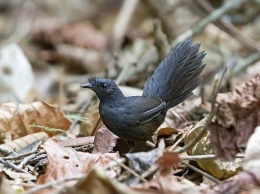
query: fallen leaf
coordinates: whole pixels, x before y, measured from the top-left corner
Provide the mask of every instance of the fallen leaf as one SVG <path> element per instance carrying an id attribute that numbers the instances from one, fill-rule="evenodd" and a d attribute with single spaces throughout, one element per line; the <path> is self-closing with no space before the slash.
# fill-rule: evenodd
<path id="1" fill-rule="evenodd" d="M 206 194 L 205 190 L 207 190 L 207 189 L 200 189 L 200 187 L 195 185 L 195 184 L 188 180 L 183 178 L 181 181 L 178 181 L 177 176 L 168 175 L 166 176 L 158 176 L 154 178 L 149 182 L 141 185 L 132 186 L 132 188 L 136 190 L 136 191 L 143 192 L 151 194 L 162 194 L 160 193 L 169 194 L 191 194 L 189 193 L 195 194 L 199 194 L 203 193 L 199 190 L 204 190 Z"/>
<path id="2" fill-rule="evenodd" d="M 227 180 L 222 182 L 214 187 L 211 193 L 214 194 L 223 194 L 227 193 L 238 194 L 243 193 L 243 190 L 246 193 L 251 193 L 248 191 L 254 188 L 258 188 L 255 186 L 259 186 L 259 182 L 253 174 L 246 172 L 240 172 L 239 174 Z"/>
<path id="3" fill-rule="evenodd" d="M 102 33 L 102 32 L 96 29 L 91 23 L 87 22 L 82 22 L 70 24 L 62 24 L 55 21 L 50 21 L 52 22 L 38 24 L 37 29 L 34 30 L 33 36 L 33 40 L 36 42 L 41 44 L 55 47 L 56 45 L 61 43 L 65 43 L 93 50 L 101 51 L 105 49 L 106 45 L 106 38 Z"/>
<path id="4" fill-rule="evenodd" d="M 177 153 L 171 152 L 164 152 L 162 156 L 158 158 L 158 163 L 160 170 L 161 174 L 165 174 L 164 175 L 172 172 L 172 170 L 173 166 L 178 164 L 180 160 L 179 155 Z"/>
<path id="5" fill-rule="evenodd" d="M 0 132 L 3 134 L 7 132 L 11 132 L 13 139 L 17 139 L 17 138 L 25 136 L 25 135 L 43 131 L 43 129 L 36 127 L 32 127 L 29 125 L 37 124 L 48 127 L 61 129 L 66 130 L 68 129 L 71 123 L 68 119 L 66 119 L 62 113 L 55 107 L 50 105 L 43 101 L 38 101 L 28 104 L 18 104 L 10 102 L 2 104 L 0 107 Z M 53 135 L 53 133 L 46 131 L 49 135 Z"/>
<path id="6" fill-rule="evenodd" d="M 245 152 L 245 156 L 243 166 L 243 170 L 249 172 L 249 173 L 254 175 L 258 182 L 260 182 L 260 137 L 260 126 L 259 126 L 257 127 L 256 127 L 255 131 L 249 139 Z"/>
<path id="7" fill-rule="evenodd" d="M 94 149 L 92 153 L 108 153 L 112 151 L 116 144 L 118 137 L 115 135 L 109 130 L 104 126 L 98 130 L 95 137 L 94 142 Z"/>
<path id="8" fill-rule="evenodd" d="M 61 146 L 57 143 L 50 139 L 43 144 L 43 147 L 46 151 L 49 163 L 47 167 L 46 173 L 38 178 L 37 183 L 41 184 L 66 177 L 77 175 L 83 175 L 92 169 L 93 165 L 101 166 L 105 166 L 111 161 L 115 160 L 119 156 L 115 153 L 107 154 L 91 154 L 82 152 L 78 152 L 71 148 L 65 148 Z M 68 183 L 68 187 L 74 185 L 77 181 L 72 181 Z M 111 170 L 110 176 L 113 176 L 113 172 Z"/>
<path id="9" fill-rule="evenodd" d="M 160 128 L 157 133 L 157 136 L 160 137 L 170 136 L 174 134 L 178 134 L 179 132 L 177 129 L 173 128 Z"/>
<path id="10" fill-rule="evenodd" d="M 96 194 L 100 193 L 109 194 L 142 194 L 138 192 L 137 192 L 123 184 L 118 182 L 110 177 L 106 172 L 99 168 L 95 167 L 88 174 L 85 179 L 82 180 L 72 188 L 70 189 L 66 192 L 64 193 L 71 194 L 85 193 L 92 194 Z"/>
<path id="11" fill-rule="evenodd" d="M 245 149 L 247 142 L 249 138 L 253 132 L 256 126 L 260 125 L 260 73 L 253 78 L 249 81 L 241 85 L 236 87 L 235 91 L 223 94 L 218 94 L 216 100 L 219 108 L 216 114 L 216 120 L 209 125 L 211 136 L 211 141 L 213 150 L 216 155 L 221 158 L 227 160 L 232 160 L 238 151 Z"/>
<path id="12" fill-rule="evenodd" d="M 0 148 L 6 149 L 10 151 L 13 151 L 17 153 L 22 154 L 19 152 L 27 153 L 37 149 L 38 145 L 41 144 L 39 141 L 47 140 L 45 139 L 49 138 L 48 134 L 45 132 L 40 132 L 36 133 L 30 134 L 14 140 L 15 141 L 8 142 L 4 144 L 0 144 Z M 37 145 L 37 141 L 38 143 Z M 1 154 L 3 154 L 2 152 Z"/>
<path id="13" fill-rule="evenodd" d="M 199 166 L 201 168 L 210 174 L 217 178 L 221 180 L 226 179 L 232 176 L 233 176 L 239 172 L 241 168 L 242 160 L 241 158 L 237 158 L 233 161 L 228 161 L 226 162 L 219 159 L 211 159 L 197 160 L 196 162 Z M 194 146 L 187 150 L 188 155 L 208 155 L 213 154 L 213 152 L 209 136 L 211 135 L 208 130 L 204 135 Z M 187 144 L 195 138 L 201 131 L 205 126 L 207 118 L 206 116 L 204 119 L 203 119 L 194 126 L 185 137 L 184 139 L 184 143 Z"/>

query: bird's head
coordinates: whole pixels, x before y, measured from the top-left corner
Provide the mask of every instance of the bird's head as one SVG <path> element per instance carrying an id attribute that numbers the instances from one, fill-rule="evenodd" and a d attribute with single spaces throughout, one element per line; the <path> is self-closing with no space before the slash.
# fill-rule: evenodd
<path id="1" fill-rule="evenodd" d="M 121 91 L 117 85 L 113 80 L 102 78 L 93 77 L 89 78 L 89 83 L 87 83 L 80 86 L 83 88 L 88 88 L 94 91 L 100 100 L 101 101 L 105 99 L 112 99 L 116 100 L 117 98 L 124 97 L 123 93 Z"/>

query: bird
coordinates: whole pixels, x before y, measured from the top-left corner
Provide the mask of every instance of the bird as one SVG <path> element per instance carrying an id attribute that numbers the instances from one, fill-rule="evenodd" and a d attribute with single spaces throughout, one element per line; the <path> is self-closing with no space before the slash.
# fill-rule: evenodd
<path id="1" fill-rule="evenodd" d="M 194 46 L 192 40 L 188 39 L 176 45 L 165 58 L 160 63 L 151 77 L 146 80 L 142 95 L 143 96 L 130 96 L 126 97 L 114 81 L 110 79 L 95 77 L 89 78 L 88 83 L 81 85 L 82 88 L 87 88 L 93 90 L 99 99 L 99 110 L 100 116 L 105 126 L 113 133 L 119 137 L 124 139 L 131 143 L 150 140 L 153 134 L 164 121 L 167 111 L 171 108 L 177 105 L 193 95 L 193 90 L 201 84 L 203 79 L 200 76 L 205 66 L 202 61 L 206 54 L 205 51 L 200 51 L 200 44 L 196 43 Z"/>

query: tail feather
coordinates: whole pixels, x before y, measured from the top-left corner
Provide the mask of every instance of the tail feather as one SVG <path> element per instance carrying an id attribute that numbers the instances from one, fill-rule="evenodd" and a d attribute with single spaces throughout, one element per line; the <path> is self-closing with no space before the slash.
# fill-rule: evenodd
<path id="1" fill-rule="evenodd" d="M 166 105 L 168 109 L 180 103 L 192 95 L 192 91 L 202 82 L 202 78 L 199 77 L 205 66 L 202 62 L 202 60 L 206 54 L 203 52 L 199 52 L 200 44 L 192 45 L 192 40 L 188 40 L 178 44 L 169 54 L 159 65 L 150 79 L 148 79 L 144 87 L 143 96 L 155 97 L 161 99 L 166 102 Z"/>

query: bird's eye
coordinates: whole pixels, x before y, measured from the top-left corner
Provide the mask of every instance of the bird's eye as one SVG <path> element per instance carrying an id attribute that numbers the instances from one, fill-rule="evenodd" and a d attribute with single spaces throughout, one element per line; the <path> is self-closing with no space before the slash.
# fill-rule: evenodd
<path id="1" fill-rule="evenodd" d="M 102 83 L 101 86 L 103 89 L 107 88 L 108 85 L 106 83 Z"/>

